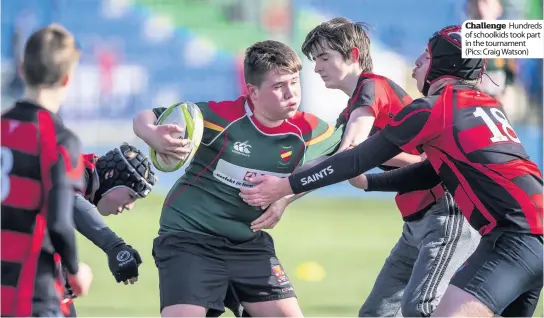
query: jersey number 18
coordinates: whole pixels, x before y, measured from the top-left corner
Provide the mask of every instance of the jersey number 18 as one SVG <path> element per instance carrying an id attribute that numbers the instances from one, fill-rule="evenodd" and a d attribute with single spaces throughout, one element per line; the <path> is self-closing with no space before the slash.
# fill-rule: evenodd
<path id="1" fill-rule="evenodd" d="M 502 132 L 497 126 L 488 113 L 481 107 L 477 107 L 473 114 L 476 117 L 480 117 L 484 122 L 489 129 L 493 136 L 489 139 L 494 143 L 499 142 L 504 142 L 509 140 L 516 143 L 521 143 L 508 120 L 505 115 L 500 109 L 496 108 L 487 108 L 492 116 L 501 124 Z"/>

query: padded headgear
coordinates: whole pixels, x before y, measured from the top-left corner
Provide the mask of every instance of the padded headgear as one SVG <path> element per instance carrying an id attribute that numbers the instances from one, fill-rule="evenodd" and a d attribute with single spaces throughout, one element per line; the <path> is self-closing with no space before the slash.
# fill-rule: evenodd
<path id="1" fill-rule="evenodd" d="M 462 49 L 461 26 L 449 26 L 437 32 L 429 39 L 427 48 L 430 56 L 430 65 L 426 75 L 422 93 L 426 96 L 431 85 L 438 80 L 444 78 L 451 78 L 472 80 L 481 78 L 488 60 L 480 58 L 462 58 Z"/>
<path id="2" fill-rule="evenodd" d="M 93 204 L 97 204 L 106 193 L 118 187 L 126 187 L 132 190 L 137 197 L 144 198 L 150 193 L 157 180 L 150 160 L 135 147 L 124 142 L 120 147 L 111 150 L 96 160 L 96 172 L 99 182 L 99 186 L 93 198 Z"/>

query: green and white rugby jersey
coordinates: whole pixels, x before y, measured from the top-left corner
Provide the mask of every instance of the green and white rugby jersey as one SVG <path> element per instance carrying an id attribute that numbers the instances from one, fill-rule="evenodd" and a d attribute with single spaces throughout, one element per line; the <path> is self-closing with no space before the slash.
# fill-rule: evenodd
<path id="1" fill-rule="evenodd" d="M 203 115 L 205 126 L 202 142 L 183 176 L 179 179 L 167 195 L 163 207 L 160 222 L 160 233 L 175 231 L 186 231 L 222 237 L 238 242 L 250 240 L 255 236 L 248 225 L 264 211 L 248 205 L 239 197 L 240 188 L 253 186 L 247 180 L 251 177 L 259 175 L 271 175 L 281 177 L 288 177 L 297 166 L 321 156 L 333 153 L 339 145 L 342 133 L 313 115 L 301 112 L 274 128 L 265 127 L 256 120 L 253 114 L 251 101 L 244 96 L 232 101 L 197 103 Z M 166 108 L 157 108 L 153 110 L 158 117 Z"/>

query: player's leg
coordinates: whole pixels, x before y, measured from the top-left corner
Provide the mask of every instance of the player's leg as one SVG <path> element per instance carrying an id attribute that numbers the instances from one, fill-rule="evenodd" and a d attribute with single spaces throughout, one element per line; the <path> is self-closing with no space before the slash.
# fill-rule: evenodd
<path id="1" fill-rule="evenodd" d="M 534 301 L 536 290 L 541 290 L 543 285 L 543 251 L 542 236 L 505 232 L 493 232 L 483 236 L 477 249 L 468 259 L 453 277 L 447 290 L 434 313 L 435 316 L 445 317 L 462 316 L 474 316 L 489 317 L 503 313 L 512 314 L 522 313 L 531 317 L 534 311 Z M 528 299 L 519 299 L 523 295 L 533 297 Z"/>
<path id="2" fill-rule="evenodd" d="M 153 254 L 159 274 L 160 308 L 162 317 L 205 317 L 208 309 L 213 309 L 221 312 L 224 311 L 223 302 L 228 284 L 228 271 L 219 248 L 223 242 L 220 238 L 192 233 L 177 232 L 159 235 L 154 241 L 153 248 Z"/>
<path id="3" fill-rule="evenodd" d="M 410 279 L 405 291 L 402 303 L 402 315 L 408 317 L 430 316 L 438 304 L 441 297 L 445 292 L 451 278 L 456 271 L 476 249 L 480 239 L 480 234 L 470 226 L 456 205 L 451 195 L 447 193 L 430 209 L 422 219 L 410 223 L 410 229 L 416 238 L 419 245 L 419 254 Z"/>
<path id="4" fill-rule="evenodd" d="M 242 303 L 245 310 L 253 317 L 299 317 L 303 316 L 292 285 L 279 260 L 276 258 L 273 241 L 268 233 L 260 231 L 255 239 L 245 243 L 232 245 L 227 255 L 229 271 L 232 285 L 237 296 Z"/>
<path id="5" fill-rule="evenodd" d="M 401 237 L 391 251 L 379 273 L 372 289 L 359 311 L 359 317 L 394 317 L 400 312 L 401 304 L 405 288 L 410 278 L 418 253 L 418 249 L 413 243 L 413 237 L 408 224 L 409 223 L 405 223 Z"/>
<path id="6" fill-rule="evenodd" d="M 542 290 L 542 288 L 536 288 L 525 293 L 520 296 L 503 311 L 500 316 L 505 317 L 532 317 L 536 309 Z"/>

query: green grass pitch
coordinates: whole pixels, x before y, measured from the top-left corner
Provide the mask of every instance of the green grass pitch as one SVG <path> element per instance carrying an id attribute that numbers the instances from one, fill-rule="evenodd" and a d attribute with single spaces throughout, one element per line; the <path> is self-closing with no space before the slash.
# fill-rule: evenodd
<path id="1" fill-rule="evenodd" d="M 275 240 L 277 254 L 283 264 L 288 275 L 293 283 L 305 316 L 357 316 L 359 308 L 372 288 L 375 279 L 387 255 L 398 239 L 402 228 L 402 220 L 392 200 L 352 200 L 305 198 L 289 207 L 281 221 L 271 233 Z M 153 196 L 139 202 L 136 209 L 119 216 L 113 216 L 106 218 L 107 223 L 127 242 L 139 250 L 143 259 L 143 263 L 140 268 L 140 278 L 136 284 L 127 286 L 115 282 L 108 269 L 105 254 L 80 236 L 79 243 L 81 260 L 92 267 L 95 275 L 93 285 L 88 296 L 76 300 L 78 316 L 121 316 L 126 317 L 159 316 L 159 300 L 157 271 L 151 255 L 152 242 L 157 233 L 162 197 Z M 326 275 L 323 280 L 316 282 L 303 281 L 297 278 L 295 273 L 298 265 L 307 261 L 315 261 L 325 269 Z M 534 316 L 543 317 L 543 311 L 541 302 Z M 234 317 L 228 309 L 224 317 Z"/>

